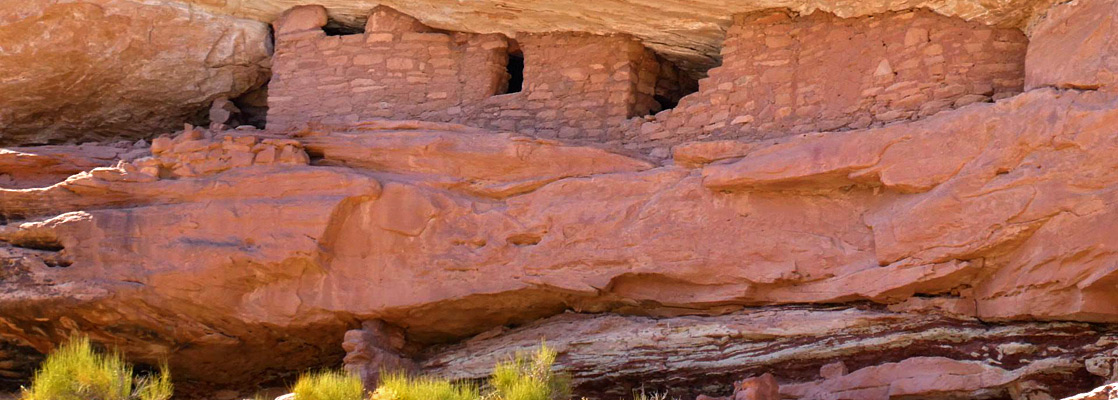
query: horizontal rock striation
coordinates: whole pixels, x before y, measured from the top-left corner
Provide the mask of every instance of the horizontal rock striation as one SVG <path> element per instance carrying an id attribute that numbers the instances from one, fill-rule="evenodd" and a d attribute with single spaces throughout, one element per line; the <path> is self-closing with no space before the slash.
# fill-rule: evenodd
<path id="1" fill-rule="evenodd" d="M 578 391 L 613 399 L 642 388 L 691 399 L 699 393 L 727 394 L 731 383 L 746 376 L 773 373 L 784 398 L 815 399 L 856 398 L 860 399 L 919 398 L 1039 398 L 1042 394 L 1058 398 L 1092 389 L 1107 377 L 1091 374 L 1084 360 L 1118 349 L 1118 330 L 1077 323 L 1042 323 L 990 324 L 932 314 L 895 313 L 868 307 L 783 307 L 764 308 L 714 317 L 651 318 L 610 315 L 563 314 L 511 330 L 495 331 L 456 345 L 430 349 L 421 366 L 427 371 L 448 377 L 474 379 L 487 375 L 492 364 L 518 351 L 530 350 L 542 340 L 559 353 L 558 369 L 569 373 Z"/>

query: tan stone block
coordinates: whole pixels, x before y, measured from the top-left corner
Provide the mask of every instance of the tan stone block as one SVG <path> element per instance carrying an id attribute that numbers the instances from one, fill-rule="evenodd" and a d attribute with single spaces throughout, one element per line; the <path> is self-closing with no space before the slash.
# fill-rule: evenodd
<path id="1" fill-rule="evenodd" d="M 582 81 L 588 79 L 589 75 L 585 69 L 579 68 L 568 68 L 561 71 L 560 72 L 561 75 L 569 79 L 576 81 Z"/>
<path id="2" fill-rule="evenodd" d="M 788 36 L 784 35 L 772 35 L 770 36 L 766 36 L 764 40 L 765 45 L 770 48 L 779 48 L 788 47 L 795 44 L 795 40 Z"/>
<path id="3" fill-rule="evenodd" d="M 254 165 L 269 165 L 274 163 L 276 159 L 277 154 L 275 146 L 265 145 L 260 151 L 255 154 L 254 161 Z"/>
<path id="4" fill-rule="evenodd" d="M 929 41 L 928 30 L 923 28 L 911 28 L 906 31 L 904 41 L 904 45 L 907 47 L 912 47 Z"/>
<path id="5" fill-rule="evenodd" d="M 378 43 L 391 42 L 395 40 L 395 34 L 388 32 L 376 32 L 374 33 L 369 33 L 365 35 L 366 43 Z"/>
<path id="6" fill-rule="evenodd" d="M 423 33 L 407 32 L 402 34 L 402 40 L 416 42 L 439 43 L 446 43 L 450 41 L 450 37 L 448 35 L 439 33 Z"/>
<path id="7" fill-rule="evenodd" d="M 385 58 L 382 54 L 360 54 L 353 57 L 353 65 L 364 66 L 373 65 L 379 63 L 384 62 Z"/>
<path id="8" fill-rule="evenodd" d="M 406 58 L 395 57 L 387 59 L 387 65 L 386 65 L 389 70 L 409 70 L 414 68 L 415 64 L 413 60 Z"/>

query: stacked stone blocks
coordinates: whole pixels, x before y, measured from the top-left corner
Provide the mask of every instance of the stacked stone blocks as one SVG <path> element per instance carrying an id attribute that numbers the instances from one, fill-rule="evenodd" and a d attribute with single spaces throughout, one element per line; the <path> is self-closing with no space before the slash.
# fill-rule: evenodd
<path id="1" fill-rule="evenodd" d="M 765 140 L 804 132 L 860 129 L 923 117 L 976 102 L 993 101 L 1023 91 L 1026 38 L 1020 30 L 995 28 L 919 9 L 846 19 L 822 12 L 801 16 L 782 9 L 736 15 L 723 45 L 722 64 L 697 83 L 697 93 L 684 96 L 696 83 L 630 36 L 562 32 L 517 35 L 515 41 L 499 34 L 438 33 L 411 17 L 382 6 L 373 10 L 363 34 L 328 36 L 321 28 L 327 24 L 325 8 L 304 5 L 288 11 L 276 24 L 277 44 L 270 94 L 269 127 L 280 130 L 298 129 L 313 123 L 346 125 L 369 119 L 420 120 L 455 123 L 541 137 L 592 141 L 630 148 L 665 156 L 672 146 L 688 141 L 718 139 Z M 510 77 L 506 67 L 511 52 L 521 51 L 525 60 L 523 92 L 505 94 Z M 674 109 L 660 111 L 663 100 L 680 101 Z"/>
<path id="2" fill-rule="evenodd" d="M 1007 97 L 1022 91 L 1027 39 L 1020 30 L 993 28 L 921 10 L 916 10 L 845 19 L 823 12 L 798 17 L 785 9 L 737 15 L 722 48 L 723 64 L 709 72 L 709 77 L 700 81 L 700 92 L 684 98 L 675 109 L 660 113 L 629 132 L 626 141 L 631 147 L 646 148 L 664 147 L 691 140 L 714 139 L 742 139 L 761 140 L 805 132 L 858 129 L 918 118 L 971 103 Z"/>

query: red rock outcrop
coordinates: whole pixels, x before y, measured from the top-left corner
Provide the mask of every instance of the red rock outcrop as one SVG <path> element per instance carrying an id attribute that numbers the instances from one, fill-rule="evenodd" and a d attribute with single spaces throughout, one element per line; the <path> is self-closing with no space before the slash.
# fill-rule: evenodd
<path id="1" fill-rule="evenodd" d="M 774 374 L 781 397 L 803 399 L 978 398 L 1044 398 L 1023 396 L 1043 393 L 1057 398 L 1090 389 L 1103 378 L 1087 370 L 1083 360 L 1118 348 L 1118 331 L 1077 323 L 1044 323 L 990 324 L 929 313 L 895 313 L 870 308 L 812 307 L 781 306 L 719 316 L 662 318 L 567 314 L 546 319 L 517 329 L 492 332 L 456 345 L 431 349 L 424 357 L 423 368 L 456 379 L 485 376 L 488 366 L 515 351 L 534 347 L 541 339 L 559 352 L 559 368 L 570 373 L 578 389 L 612 399 L 641 387 L 669 390 L 673 396 L 742 394 L 743 389 L 762 382 L 728 384 L 749 375 Z"/>
<path id="2" fill-rule="evenodd" d="M 220 97 L 233 98 L 265 83 L 269 76 L 270 39 L 267 24 L 210 13 L 173 4 L 144 3 L 125 0 L 19 0 L 0 3 L 0 78 L 0 145 L 62 143 L 124 138 L 137 139 L 190 122 L 203 123 L 211 101 Z"/>
<path id="3" fill-rule="evenodd" d="M 280 143 L 249 130 L 207 136 L 190 130 L 176 141 L 152 143 L 165 171 L 180 163 L 232 160 L 241 138 L 255 134 L 260 142 L 308 149 L 316 160 L 312 165 L 238 164 L 188 175 L 144 172 L 142 159 L 82 173 L 47 188 L 0 190 L 0 212 L 12 220 L 0 233 L 19 267 L 4 280 L 2 337 L 44 351 L 73 329 L 82 329 L 144 360 L 173 354 L 180 376 L 234 382 L 277 369 L 291 370 L 340 359 L 341 334 L 361 320 L 378 318 L 403 329 L 417 345 L 460 338 L 507 324 L 524 323 L 569 309 L 659 315 L 720 313 L 746 305 L 868 301 L 887 304 L 899 311 L 939 309 L 966 317 L 1008 321 L 1038 319 L 1114 322 L 1114 247 L 1110 236 L 1112 171 L 1118 100 L 1102 93 L 1044 89 L 993 104 L 979 104 L 914 123 L 846 133 L 808 135 L 780 143 L 758 143 L 741 158 L 691 169 L 679 166 L 652 168 L 648 163 L 599 150 L 496 135 L 418 122 L 373 125 L 350 131 L 305 132 Z M 254 356 L 229 364 L 225 352 L 231 348 Z M 227 373 L 215 378 L 207 371 L 220 363 Z M 931 296 L 932 301 L 905 300 L 914 295 Z M 834 388 L 861 386 L 836 380 Z M 936 158 L 915 156 L 938 151 Z"/>
<path id="4" fill-rule="evenodd" d="M 649 156 L 617 150 L 618 142 L 572 143 L 426 121 L 374 121 L 270 130 L 187 127 L 176 135 L 132 144 L 16 148 L 0 154 L 0 387 L 25 380 L 36 361 L 67 337 L 80 331 L 144 364 L 168 359 L 181 385 L 233 387 L 283 379 L 304 369 L 343 364 L 372 382 L 382 368 L 412 369 L 454 378 L 481 378 L 498 358 L 546 339 L 580 395 L 610 399 L 640 386 L 685 395 L 810 399 L 981 398 L 1040 400 L 1074 395 L 1118 378 L 1118 113 L 1110 68 L 1111 0 L 1060 5 L 1035 26 L 1024 72 L 1028 91 L 990 103 L 956 104 L 898 123 L 843 132 L 775 132 L 768 140 L 685 143 Z M 330 14 L 312 6 L 277 24 L 281 35 L 301 35 L 329 23 Z M 367 22 L 371 28 L 435 36 L 417 22 L 386 14 Z M 1047 41 L 1083 37 L 1100 55 Z M 85 11 L 89 3 L 50 3 L 64 20 L 66 7 Z M 1094 28 L 1059 22 L 1077 16 L 1099 19 Z M 219 101 L 210 111 L 229 122 L 234 109 Z M 41 14 L 34 6 L 0 22 L 21 21 Z M 989 42 L 1017 55 L 1019 40 Z M 1073 67 L 1055 64 L 1061 58 L 1082 61 Z M 1107 387 L 1084 396 L 1107 396 Z"/>
<path id="5" fill-rule="evenodd" d="M 1028 72 L 1025 85 L 1030 88 L 1049 86 L 1064 88 L 1097 89 L 1118 91 L 1118 19 L 1114 12 L 1118 5 L 1114 0 L 1068 1 L 1052 7 L 1032 30 L 1031 50 L 1026 60 Z"/>
<path id="6" fill-rule="evenodd" d="M 136 143 L 121 142 L 115 145 L 84 144 L 79 146 L 53 146 L 19 147 L 0 149 L 0 163 L 4 168 L 0 174 L 0 188 L 22 188 L 45 187 L 62 181 L 72 175 L 95 168 L 109 166 L 117 160 L 132 160 L 148 153 L 144 142 Z"/>

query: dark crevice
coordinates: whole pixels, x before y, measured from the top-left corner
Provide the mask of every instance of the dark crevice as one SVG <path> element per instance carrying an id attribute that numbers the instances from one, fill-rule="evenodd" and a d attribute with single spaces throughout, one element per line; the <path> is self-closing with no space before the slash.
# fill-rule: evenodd
<path id="1" fill-rule="evenodd" d="M 258 129 L 264 129 L 266 126 L 266 119 L 268 111 L 268 86 L 269 82 L 265 82 L 260 86 L 254 89 L 250 90 L 231 100 L 239 111 L 233 118 L 232 126 L 250 125 Z"/>
<path id="2" fill-rule="evenodd" d="M 20 240 L 16 240 L 8 243 L 16 247 L 33 250 L 56 252 L 61 252 L 64 248 L 61 243 L 52 239 L 40 237 L 36 237 L 34 238 L 27 238 Z"/>
<path id="3" fill-rule="evenodd" d="M 364 33 L 364 26 L 350 26 L 333 19 L 329 19 L 327 23 L 323 28 L 323 30 L 327 36 L 344 36 Z"/>
<path id="4" fill-rule="evenodd" d="M 677 66 L 659 56 L 657 57 L 660 67 L 653 95 L 654 105 L 647 110 L 647 114 L 654 114 L 661 111 L 673 109 L 678 106 L 681 99 L 699 91 L 698 81 Z M 703 76 L 708 75 L 709 69 L 700 71 Z M 638 114 L 643 114 L 646 110 L 639 110 Z"/>
<path id="5" fill-rule="evenodd" d="M 661 110 L 666 110 L 675 108 L 678 104 L 679 98 L 674 99 L 663 96 L 663 95 L 658 94 L 653 97 L 659 105 Z"/>

